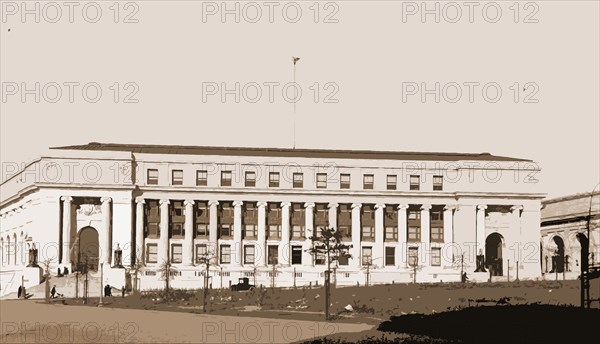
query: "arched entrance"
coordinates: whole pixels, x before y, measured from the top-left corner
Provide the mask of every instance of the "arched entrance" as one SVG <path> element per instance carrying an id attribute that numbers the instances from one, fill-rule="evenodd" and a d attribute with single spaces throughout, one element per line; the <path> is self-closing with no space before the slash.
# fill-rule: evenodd
<path id="1" fill-rule="evenodd" d="M 554 236 L 553 241 L 556 246 L 553 253 L 552 260 L 552 266 L 551 273 L 563 273 L 565 268 L 565 245 L 563 239 L 559 236 Z"/>
<path id="2" fill-rule="evenodd" d="M 495 233 L 491 233 L 486 239 L 486 264 L 491 272 L 492 276 L 503 276 L 502 251 L 502 246 L 503 238 L 501 234 Z"/>
<path id="3" fill-rule="evenodd" d="M 96 271 L 98 267 L 99 255 L 99 236 L 97 231 L 92 227 L 86 227 L 81 229 L 78 236 L 78 264 L 86 264 L 90 270 Z M 80 265 L 77 270 L 81 270 L 84 268 Z"/>

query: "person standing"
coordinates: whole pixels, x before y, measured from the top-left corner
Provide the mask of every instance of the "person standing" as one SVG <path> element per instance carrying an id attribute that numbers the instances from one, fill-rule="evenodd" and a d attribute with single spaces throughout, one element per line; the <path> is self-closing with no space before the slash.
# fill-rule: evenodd
<path id="1" fill-rule="evenodd" d="M 20 285 L 18 289 L 18 296 L 19 300 L 21 298 L 22 290 L 22 286 Z"/>
<path id="2" fill-rule="evenodd" d="M 55 298 L 56 292 L 56 286 L 54 285 L 51 290 L 51 298 Z"/>

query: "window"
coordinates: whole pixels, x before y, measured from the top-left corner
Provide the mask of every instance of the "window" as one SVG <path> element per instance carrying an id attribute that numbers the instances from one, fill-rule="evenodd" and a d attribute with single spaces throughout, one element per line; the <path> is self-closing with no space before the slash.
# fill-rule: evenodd
<path id="1" fill-rule="evenodd" d="M 221 174 L 221 186 L 231 186 L 232 176 L 232 172 L 230 171 L 222 171 Z"/>
<path id="2" fill-rule="evenodd" d="M 443 233 L 443 217 L 444 213 L 443 206 L 438 206 L 436 205 L 431 208 L 430 214 L 430 242 L 444 242 Z"/>
<path id="3" fill-rule="evenodd" d="M 156 244 L 147 244 L 146 247 L 146 262 L 149 263 L 157 263 L 158 259 L 158 245 Z"/>
<path id="4" fill-rule="evenodd" d="M 316 252 L 315 257 L 315 265 L 324 265 L 325 263 L 325 253 L 320 250 Z"/>
<path id="5" fill-rule="evenodd" d="M 279 172 L 270 172 L 269 175 L 269 187 L 279 187 L 280 181 L 280 176 Z"/>
<path id="6" fill-rule="evenodd" d="M 268 264 L 270 265 L 274 265 L 278 264 L 278 246 L 276 245 L 269 245 L 268 248 Z"/>
<path id="7" fill-rule="evenodd" d="M 410 190 L 420 190 L 420 176 L 416 175 L 411 175 L 410 178 Z"/>
<path id="8" fill-rule="evenodd" d="M 256 172 L 252 171 L 249 171 L 245 172 L 245 186 L 248 187 L 254 187 L 256 184 Z"/>
<path id="9" fill-rule="evenodd" d="M 244 264 L 254 264 L 255 262 L 255 246 L 253 245 L 247 245 L 245 246 L 244 247 Z"/>
<path id="10" fill-rule="evenodd" d="M 420 227 L 413 226 L 409 226 L 408 229 L 408 241 L 411 242 L 420 242 L 421 238 Z"/>
<path id="11" fill-rule="evenodd" d="M 430 235 L 431 234 L 430 238 L 431 242 L 442 242 L 444 241 L 443 234 L 443 227 L 441 226 L 432 226 Z"/>
<path id="12" fill-rule="evenodd" d="M 257 235 L 257 225 L 255 224 L 246 224 L 245 226 L 244 224 L 244 229 L 243 238 L 255 238 Z"/>
<path id="13" fill-rule="evenodd" d="M 169 204 L 170 210 L 170 218 L 169 225 L 170 233 L 171 237 L 180 237 L 184 236 L 184 224 L 185 220 L 184 211 L 185 206 L 183 201 L 172 201 L 170 205 Z"/>
<path id="14" fill-rule="evenodd" d="M 231 262 L 231 246 L 229 245 L 221 245 L 220 256 L 220 263 L 223 264 L 230 264 Z"/>
<path id="15" fill-rule="evenodd" d="M 441 176 L 434 176 L 433 179 L 433 190 L 435 191 L 439 191 L 443 190 L 443 177 Z"/>
<path id="16" fill-rule="evenodd" d="M 205 223 L 197 223 L 196 226 L 196 237 L 205 237 L 209 236 L 209 225 Z"/>
<path id="17" fill-rule="evenodd" d="M 292 238 L 295 239 L 301 239 L 304 237 L 305 231 L 305 227 L 301 225 L 292 225 Z"/>
<path id="18" fill-rule="evenodd" d="M 372 263 L 372 247 L 363 247 L 362 250 L 362 265 L 371 265 Z"/>
<path id="19" fill-rule="evenodd" d="M 397 188 L 397 176 L 395 175 L 387 175 L 387 190 L 396 190 Z"/>
<path id="20" fill-rule="evenodd" d="M 158 238 L 160 230 L 160 211 L 159 202 L 156 200 L 147 200 L 145 210 L 145 222 L 146 226 L 145 231 L 146 237 L 153 238 Z"/>
<path id="21" fill-rule="evenodd" d="M 301 173 L 293 173 L 293 188 L 302 188 L 303 186 L 303 174 Z"/>
<path id="22" fill-rule="evenodd" d="M 338 257 L 338 264 L 341 266 L 347 266 L 349 263 L 349 256 L 350 256 L 348 248 L 342 248 Z"/>
<path id="23" fill-rule="evenodd" d="M 316 187 L 319 188 L 326 188 L 327 186 L 327 174 L 325 173 L 319 173 L 317 174 L 317 178 Z"/>
<path id="24" fill-rule="evenodd" d="M 207 245 L 205 244 L 196 244 L 196 264 L 206 264 L 205 260 L 209 258 L 208 255 Z"/>
<path id="25" fill-rule="evenodd" d="M 174 263 L 182 263 L 182 245 L 180 244 L 174 244 L 172 245 L 171 246 L 171 262 Z"/>
<path id="26" fill-rule="evenodd" d="M 148 169 L 147 172 L 147 185 L 158 185 L 158 170 L 156 169 Z"/>
<path id="27" fill-rule="evenodd" d="M 394 266 L 395 264 L 395 247 L 386 247 L 385 250 L 385 265 L 388 266 Z"/>
<path id="28" fill-rule="evenodd" d="M 373 226 L 363 226 L 362 229 L 362 240 L 369 241 L 371 241 L 375 239 L 375 227 Z"/>
<path id="29" fill-rule="evenodd" d="M 269 230 L 268 234 L 268 238 L 271 239 L 276 239 L 280 238 L 281 234 L 281 225 L 269 225 L 268 230 Z"/>
<path id="30" fill-rule="evenodd" d="M 363 189 L 373 189 L 374 177 L 372 174 L 367 174 L 363 176 Z"/>
<path id="31" fill-rule="evenodd" d="M 302 264 L 302 246 L 292 246 L 292 265 L 298 265 Z"/>
<path id="32" fill-rule="evenodd" d="M 398 238 L 398 228 L 394 226 L 386 226 L 385 229 L 385 241 L 396 241 Z"/>
<path id="33" fill-rule="evenodd" d="M 230 224 L 222 224 L 221 223 L 219 232 L 221 238 L 226 237 L 231 237 L 232 235 L 232 225 Z"/>
<path id="34" fill-rule="evenodd" d="M 412 267 L 416 267 L 418 264 L 418 247 L 409 247 L 408 252 L 408 265 Z"/>
<path id="35" fill-rule="evenodd" d="M 441 266 L 441 248 L 432 248 L 431 251 L 431 265 L 434 266 Z"/>
<path id="36" fill-rule="evenodd" d="M 183 185 L 183 171 L 181 170 L 173 170 L 172 173 L 172 185 L 176 186 L 177 185 Z"/>
<path id="37" fill-rule="evenodd" d="M 199 186 L 207 186 L 207 184 L 208 174 L 206 170 L 200 170 L 196 171 L 196 185 Z"/>
<path id="38" fill-rule="evenodd" d="M 350 189 L 350 174 L 340 174 L 340 189 Z"/>
<path id="39" fill-rule="evenodd" d="M 338 232 L 340 232 L 342 237 L 342 240 L 349 238 L 351 238 L 351 230 L 350 226 L 345 225 L 341 225 L 339 226 L 338 227 Z"/>

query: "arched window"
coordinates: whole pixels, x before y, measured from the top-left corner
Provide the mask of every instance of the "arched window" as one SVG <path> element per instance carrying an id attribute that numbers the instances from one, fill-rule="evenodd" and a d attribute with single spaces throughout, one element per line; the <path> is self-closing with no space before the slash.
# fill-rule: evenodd
<path id="1" fill-rule="evenodd" d="M 15 265 L 18 265 L 18 259 L 17 261 L 18 256 L 17 247 L 18 249 L 17 237 L 16 233 L 14 234 L 13 235 L 13 247 L 14 251 L 13 252 L 14 258 L 13 260 Z"/>
<path id="2" fill-rule="evenodd" d="M 5 262 L 5 258 L 4 256 L 5 252 L 4 245 L 4 238 L 0 238 L 0 264 L 3 266 Z"/>
<path id="3" fill-rule="evenodd" d="M 10 265 L 10 259 L 11 245 L 10 236 L 7 236 L 6 250 L 7 264 L 8 265 Z"/>

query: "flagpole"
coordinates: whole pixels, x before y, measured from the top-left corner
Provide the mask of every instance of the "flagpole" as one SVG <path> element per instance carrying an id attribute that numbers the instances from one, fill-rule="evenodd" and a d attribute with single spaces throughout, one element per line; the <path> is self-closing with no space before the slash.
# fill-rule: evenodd
<path id="1" fill-rule="evenodd" d="M 295 94 L 293 105 L 293 149 L 295 149 L 296 137 L 295 118 L 296 113 L 296 109 L 297 91 Z M 296 60 L 293 56 L 293 74 L 294 90 L 296 86 Z"/>

